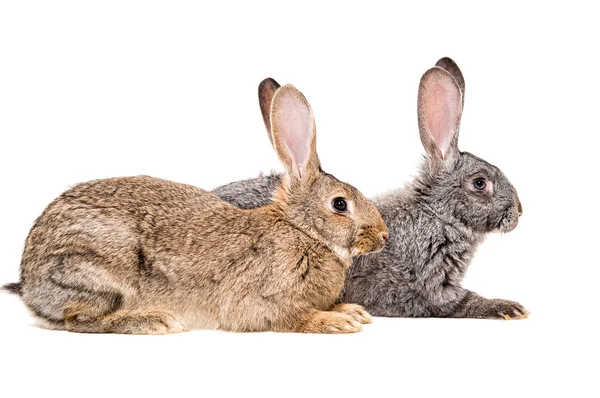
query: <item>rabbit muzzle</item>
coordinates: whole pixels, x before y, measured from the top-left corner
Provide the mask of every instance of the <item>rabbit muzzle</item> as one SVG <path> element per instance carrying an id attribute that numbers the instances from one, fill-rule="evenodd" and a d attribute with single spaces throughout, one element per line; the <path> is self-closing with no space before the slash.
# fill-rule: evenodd
<path id="1" fill-rule="evenodd" d="M 515 202 L 512 206 L 507 209 L 500 222 L 498 228 L 499 232 L 503 233 L 507 233 L 513 231 L 517 226 L 519 221 L 519 217 L 522 215 L 523 211 L 522 205 L 518 197 L 516 197 Z"/>
<path id="2" fill-rule="evenodd" d="M 389 232 L 385 224 L 382 225 L 361 227 L 357 235 L 356 240 L 351 252 L 353 256 L 357 256 L 382 251 L 389 236 Z"/>

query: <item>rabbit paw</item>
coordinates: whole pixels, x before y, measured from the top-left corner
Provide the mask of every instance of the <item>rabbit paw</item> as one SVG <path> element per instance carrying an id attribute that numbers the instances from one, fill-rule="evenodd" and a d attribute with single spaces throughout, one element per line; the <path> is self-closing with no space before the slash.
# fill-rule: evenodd
<path id="1" fill-rule="evenodd" d="M 355 304 L 348 304 L 342 303 L 344 304 L 338 304 L 333 307 L 331 311 L 339 312 L 350 316 L 362 324 L 370 324 L 372 319 L 370 315 L 362 306 Z"/>
<path id="2" fill-rule="evenodd" d="M 516 302 L 507 300 L 499 299 L 491 299 L 486 307 L 486 313 L 484 317 L 490 319 L 499 319 L 508 320 L 523 319 L 529 317 L 529 312 L 520 304 Z"/>
<path id="3" fill-rule="evenodd" d="M 319 311 L 314 314 L 302 327 L 301 331 L 305 333 L 314 333 L 333 334 L 352 333 L 359 332 L 362 328 L 362 324 L 353 317 L 343 313 L 331 311 Z"/>

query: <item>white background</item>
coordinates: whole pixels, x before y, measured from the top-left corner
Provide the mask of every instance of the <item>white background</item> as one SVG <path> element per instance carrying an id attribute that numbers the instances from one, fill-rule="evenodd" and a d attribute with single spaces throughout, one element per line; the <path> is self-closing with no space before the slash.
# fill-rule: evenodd
<path id="1" fill-rule="evenodd" d="M 0 396 L 213 396 L 239 394 L 263 396 L 539 396 L 551 394 L 582 397 L 598 395 L 598 294 L 598 168 L 600 88 L 597 11 L 583 4 L 502 2 L 491 5 L 419 2 L 419 6 L 373 2 L 209 2 L 119 1 L 0 2 L 0 283 L 17 281 L 22 245 L 33 222 L 49 202 L 73 183 L 104 177 L 147 174 L 208 188 L 281 168 L 267 140 L 257 102 L 256 85 L 267 76 L 297 86 L 312 104 L 318 128 L 318 150 L 325 169 L 371 196 L 403 185 L 415 172 L 423 152 L 417 133 L 416 102 L 419 77 L 442 56 L 451 56 L 463 70 L 467 88 L 459 146 L 499 166 L 517 187 L 525 211 L 518 228 L 510 234 L 490 236 L 479 250 L 463 285 L 485 296 L 518 300 L 532 312 L 528 320 L 512 321 L 377 318 L 358 335 L 332 336 L 201 331 L 160 337 L 74 334 L 38 329 L 17 297 L 0 294 Z"/>

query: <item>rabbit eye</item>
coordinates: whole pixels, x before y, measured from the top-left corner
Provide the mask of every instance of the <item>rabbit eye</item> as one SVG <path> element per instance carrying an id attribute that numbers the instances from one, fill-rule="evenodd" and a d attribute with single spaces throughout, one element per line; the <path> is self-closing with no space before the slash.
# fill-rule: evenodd
<path id="1" fill-rule="evenodd" d="M 475 189 L 481 191 L 485 189 L 487 185 L 484 179 L 476 179 L 475 181 L 474 179 L 473 185 Z"/>
<path id="2" fill-rule="evenodd" d="M 345 199 L 341 198 L 335 198 L 334 200 L 333 198 L 332 204 L 333 208 L 338 211 L 343 212 L 347 210 L 347 203 Z"/>

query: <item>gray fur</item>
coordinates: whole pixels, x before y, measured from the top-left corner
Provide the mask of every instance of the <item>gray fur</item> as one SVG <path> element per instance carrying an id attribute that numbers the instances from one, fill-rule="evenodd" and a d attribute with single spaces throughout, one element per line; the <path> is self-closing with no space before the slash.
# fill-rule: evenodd
<path id="1" fill-rule="evenodd" d="M 419 104 L 421 135 L 427 155 L 419 175 L 406 187 L 373 200 L 389 229 L 390 235 L 383 251 L 357 259 L 347 276 L 341 301 L 362 304 L 372 315 L 399 317 L 446 317 L 512 319 L 526 317 L 528 313 L 523 306 L 515 302 L 501 299 L 487 299 L 461 287 L 461 283 L 470 262 L 478 246 L 490 231 L 508 232 L 516 227 L 522 208 L 515 189 L 498 168 L 469 153 L 458 151 L 458 121 L 448 155 L 444 160 L 424 130 L 426 112 Z M 219 197 L 241 208 L 253 208 L 270 203 L 273 190 L 280 180 L 280 175 L 274 174 L 228 184 L 212 191 Z M 460 93 L 460 110 L 464 99 L 464 79 L 458 67 L 450 58 L 443 58 L 423 76 L 419 97 L 426 95 L 428 79 L 445 80 L 450 74 Z M 493 185 L 493 193 L 489 195 L 473 190 L 473 180 L 483 178 Z"/>
<path id="2" fill-rule="evenodd" d="M 242 209 L 251 209 L 264 206 L 271 203 L 272 195 L 281 182 L 281 175 L 273 173 L 269 175 L 260 175 L 257 178 L 244 181 L 230 183 L 217 188 L 211 192 L 220 197 L 224 200 Z"/>

